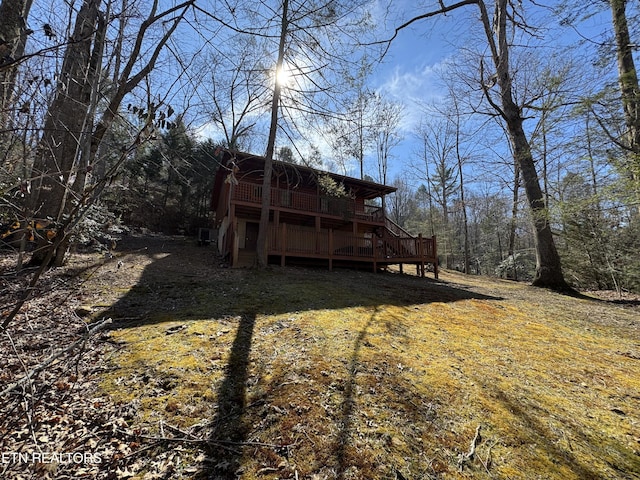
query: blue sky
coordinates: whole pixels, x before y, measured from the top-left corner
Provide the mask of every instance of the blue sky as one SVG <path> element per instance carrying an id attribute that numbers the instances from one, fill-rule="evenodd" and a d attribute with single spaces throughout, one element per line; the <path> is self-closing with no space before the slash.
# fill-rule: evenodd
<path id="1" fill-rule="evenodd" d="M 407 164 L 418 148 L 413 132 L 419 124 L 425 104 L 440 103 L 446 94 L 441 77 L 441 71 L 446 63 L 454 57 L 468 31 L 466 27 L 469 17 L 477 14 L 475 6 L 467 6 L 456 12 L 419 21 L 405 29 L 401 30 L 393 41 L 382 63 L 376 68 L 371 82 L 372 87 L 380 91 L 389 99 L 403 104 L 402 141 L 392 152 L 388 181 L 392 180 L 397 176 L 406 176 Z M 386 26 L 387 32 L 392 33 L 396 26 L 418 14 L 428 11 L 427 9 L 417 9 L 414 2 L 402 0 L 394 3 L 397 18 L 388 21 Z"/>
<path id="2" fill-rule="evenodd" d="M 411 157 L 418 150 L 411 132 L 421 117 L 419 104 L 436 102 L 444 97 L 445 93 L 439 71 L 446 62 L 456 57 L 460 48 L 464 48 L 476 38 L 485 43 L 482 31 L 474 37 L 471 32 L 479 28 L 477 6 L 468 6 L 448 14 L 419 21 L 400 33 L 391 46 L 383 64 L 376 69 L 372 84 L 391 98 L 405 105 L 404 141 L 392 152 L 395 158 L 392 165 L 390 179 L 397 175 L 406 178 L 407 167 L 403 160 Z M 593 52 L 598 42 L 602 41 L 602 35 L 611 29 L 611 18 L 608 10 L 584 20 L 574 29 L 559 26 L 559 18 L 552 16 L 548 8 L 539 9 L 528 2 L 532 23 L 542 25 L 546 30 L 537 48 L 543 56 L 556 51 L 560 48 L 571 46 L 573 53 L 582 39 L 581 51 Z M 395 3 L 400 18 L 408 19 L 427 11 L 415 8 L 415 3 L 403 0 Z M 495 145 L 508 155 L 506 138 L 501 146 Z M 544 2 L 548 7 L 559 2 Z"/>
<path id="3" fill-rule="evenodd" d="M 393 158 L 388 179 L 392 180 L 396 176 L 405 174 L 407 170 L 405 160 L 413 156 L 418 147 L 411 133 L 421 118 L 421 105 L 428 104 L 444 97 L 444 90 L 438 70 L 449 60 L 457 57 L 459 49 L 474 41 L 484 43 L 482 32 L 472 40 L 472 31 L 480 28 L 477 7 L 472 5 L 446 15 L 423 20 L 400 32 L 391 45 L 382 64 L 378 65 L 370 82 L 371 87 L 381 92 L 390 99 L 404 104 L 404 118 L 402 126 L 403 142 L 392 151 Z M 610 28 L 610 18 L 605 14 L 591 18 L 580 25 L 579 34 L 568 28 L 562 29 L 562 36 L 558 36 L 558 19 L 551 18 L 541 21 L 542 16 L 549 16 L 549 10 L 537 10 L 534 20 L 550 29 L 543 38 L 546 43 L 538 48 L 551 52 L 560 45 L 574 44 L 582 36 L 596 38 L 605 29 Z M 416 7 L 416 3 L 408 0 L 395 0 L 393 4 L 395 18 L 388 18 L 385 26 L 383 17 L 379 14 L 380 38 L 389 38 L 395 26 L 427 10 Z M 255 146 L 256 153 L 263 153 L 262 139 Z M 375 171 L 371 164 L 375 163 L 374 155 L 370 155 L 369 174 Z M 495 145 L 506 153 L 507 140 L 502 140 L 502 145 Z M 278 140 L 278 146 L 288 145 L 282 135 Z M 327 159 L 332 154 L 320 146 Z M 531 3 L 525 2 L 526 7 L 534 8 Z M 205 132 L 216 138 L 209 129 Z M 436 0 L 428 3 L 437 5 Z M 349 173 L 355 175 L 355 168 Z"/>

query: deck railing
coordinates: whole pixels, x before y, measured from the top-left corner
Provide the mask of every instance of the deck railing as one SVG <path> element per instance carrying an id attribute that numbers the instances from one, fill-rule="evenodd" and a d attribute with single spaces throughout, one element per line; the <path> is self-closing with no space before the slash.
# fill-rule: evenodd
<path id="1" fill-rule="evenodd" d="M 363 209 L 358 209 L 355 201 L 350 198 L 316 195 L 288 189 L 283 189 L 271 187 L 271 207 L 287 209 L 309 213 L 323 214 L 342 217 L 348 220 L 355 218 L 368 221 L 383 222 L 384 216 L 381 207 L 365 205 Z M 260 205 L 262 201 L 262 185 L 246 182 L 240 182 L 233 187 L 232 200 L 251 204 Z"/>
<path id="2" fill-rule="evenodd" d="M 408 238 L 399 238 L 389 234 L 379 237 L 374 234 L 355 235 L 347 232 L 328 230 L 316 231 L 314 228 L 283 224 L 275 228 L 271 228 L 269 234 L 269 251 L 272 255 L 359 260 L 385 263 L 391 263 L 395 260 L 407 262 L 433 262 L 435 258 L 435 238 L 412 237 Z"/>
<path id="3" fill-rule="evenodd" d="M 385 221 L 385 227 L 390 231 L 396 236 L 401 237 L 409 237 L 413 236 L 402 227 L 387 217 L 383 220 Z"/>

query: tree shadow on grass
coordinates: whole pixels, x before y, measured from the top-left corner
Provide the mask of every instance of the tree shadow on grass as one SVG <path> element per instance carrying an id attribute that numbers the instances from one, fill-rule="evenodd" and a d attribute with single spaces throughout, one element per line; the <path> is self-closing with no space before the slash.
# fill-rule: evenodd
<path id="1" fill-rule="evenodd" d="M 354 343 L 352 354 L 348 366 L 348 378 L 344 393 L 339 426 L 339 432 L 335 449 L 335 454 L 337 466 L 337 479 L 342 480 L 345 476 L 347 470 L 349 466 L 347 458 L 347 451 L 352 433 L 352 425 L 356 401 L 355 397 L 356 393 L 356 377 L 360 364 L 360 351 L 366 340 L 367 334 L 369 329 L 375 321 L 376 316 L 379 312 L 377 306 L 366 324 L 360 331 Z"/>
<path id="2" fill-rule="evenodd" d="M 246 423 L 244 416 L 247 400 L 246 386 L 249 375 L 250 354 L 256 321 L 255 315 L 242 315 L 240 320 L 225 371 L 224 378 L 217 392 L 217 407 L 216 414 L 211 423 L 212 428 L 207 446 L 210 463 L 202 472 L 209 478 L 226 479 L 235 479 L 241 464 L 242 451 L 246 444 L 250 427 Z"/>
<path id="3" fill-rule="evenodd" d="M 561 448 L 557 443 L 550 439 L 545 425 L 541 418 L 538 418 L 521 406 L 520 402 L 510 396 L 500 389 L 494 386 L 491 391 L 495 399 L 505 406 L 522 424 L 525 429 L 532 435 L 531 441 L 542 449 L 548 458 L 557 463 L 566 465 L 568 469 L 574 473 L 576 477 L 582 480 L 598 480 L 602 478 L 601 474 L 597 473 L 586 464 L 580 461 L 578 457 L 569 449 Z M 583 434 L 574 430 L 574 431 L 586 445 L 590 443 L 589 439 Z M 626 471 L 633 471 L 633 467 L 629 467 Z M 565 428 L 570 428 L 568 424 Z"/>
<path id="4" fill-rule="evenodd" d="M 347 469 L 355 402 L 356 375 L 360 362 L 360 352 L 379 307 L 384 305 L 405 306 L 435 302 L 452 302 L 469 299 L 496 300 L 501 298 L 479 294 L 432 280 L 407 275 L 366 273 L 343 270 L 334 272 L 297 268 L 276 268 L 265 270 L 232 270 L 220 268 L 213 250 L 164 240 L 161 246 L 157 244 L 144 251 L 150 261 L 136 285 L 125 296 L 106 311 L 105 315 L 113 318 L 113 329 L 128 329 L 170 322 L 185 322 L 207 319 L 213 322 L 233 318 L 237 326 L 222 379 L 216 390 L 215 414 L 208 424 L 207 457 L 198 474 L 199 478 L 234 479 L 241 475 L 243 458 L 256 448 L 266 446 L 250 440 L 251 427 L 247 417 L 247 384 L 252 359 L 259 361 L 264 352 L 253 351 L 259 316 L 354 307 L 373 308 L 374 313 L 356 337 L 348 364 L 348 377 L 338 418 L 339 432 L 333 453 L 338 476 L 343 478 Z M 275 441 L 266 447 L 278 448 Z"/>

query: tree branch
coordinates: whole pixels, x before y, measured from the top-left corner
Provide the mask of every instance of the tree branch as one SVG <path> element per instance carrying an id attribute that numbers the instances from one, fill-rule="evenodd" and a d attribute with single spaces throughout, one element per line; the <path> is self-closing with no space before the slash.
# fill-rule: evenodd
<path id="1" fill-rule="evenodd" d="M 49 356 L 46 360 L 29 372 L 26 375 L 16 382 L 10 385 L 1 392 L 0 393 L 0 397 L 3 397 L 21 385 L 27 382 L 38 373 L 46 368 L 59 358 L 87 341 L 92 336 L 99 331 L 103 329 L 108 325 L 112 323 L 112 319 L 108 318 L 95 326 L 84 334 L 83 337 L 62 350 Z"/>
<path id="2" fill-rule="evenodd" d="M 183 18 L 188 8 L 194 5 L 195 0 L 188 0 L 160 14 L 156 15 L 157 1 L 154 6 L 148 18 L 144 21 L 139 30 L 133 50 L 126 65 L 123 70 L 119 87 L 110 102 L 102 117 L 96 127 L 92 136 L 91 144 L 90 159 L 94 158 L 95 154 L 102 139 L 113 121 L 123 99 L 153 68 L 162 49 Z M 134 66 L 138 60 L 144 37 L 148 28 L 154 23 L 160 19 L 182 8 L 181 14 L 177 17 L 173 19 L 173 24 L 160 40 L 157 45 L 148 63 L 136 74 L 129 79 Z"/>
<path id="3" fill-rule="evenodd" d="M 484 62 L 482 59 L 480 62 L 480 84 L 484 95 L 488 102 L 491 106 L 502 118 L 506 120 L 506 116 L 504 112 L 500 106 L 496 103 L 492 99 L 489 91 L 492 85 L 486 85 L 484 81 Z"/>
<path id="4" fill-rule="evenodd" d="M 440 4 L 441 8 L 438 10 L 425 13 L 412 18 L 401 25 L 395 28 L 394 34 L 388 39 L 365 44 L 368 46 L 372 45 L 387 44 L 387 46 L 383 54 L 384 57 L 389 49 L 391 43 L 398 35 L 400 31 L 421 20 L 446 13 L 468 5 L 477 5 L 479 0 L 464 0 L 449 6 L 444 5 L 444 1 L 440 0 Z"/>

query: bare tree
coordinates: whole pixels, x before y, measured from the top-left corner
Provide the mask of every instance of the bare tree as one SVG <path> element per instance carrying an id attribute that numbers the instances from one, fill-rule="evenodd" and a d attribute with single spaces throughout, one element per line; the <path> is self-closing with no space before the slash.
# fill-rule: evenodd
<path id="1" fill-rule="evenodd" d="M 205 116 L 222 132 L 226 145 L 232 149 L 247 149 L 248 144 L 255 135 L 257 123 L 267 110 L 269 104 L 270 82 L 269 72 L 271 68 L 264 63 L 265 54 L 263 42 L 258 38 L 235 34 L 230 41 L 224 44 L 230 48 L 209 55 L 204 69 L 210 78 L 210 82 L 202 82 L 211 87 L 203 92 L 202 83 L 198 84 L 194 91 L 201 99 Z"/>
<path id="2" fill-rule="evenodd" d="M 615 38 L 617 63 L 618 67 L 618 78 L 626 128 L 624 139 L 625 148 L 628 150 L 625 168 L 633 183 L 636 194 L 636 200 L 640 203 L 640 88 L 633 55 L 636 46 L 632 43 L 629 31 L 626 12 L 626 0 L 610 0 Z M 636 208 L 636 212 L 640 210 Z"/>
<path id="3" fill-rule="evenodd" d="M 423 120 L 418 133 L 423 142 L 425 155 L 423 159 L 423 165 L 413 167 L 420 168 L 428 183 L 430 193 L 440 208 L 442 220 L 441 224 L 443 231 L 439 233 L 439 240 L 445 259 L 446 268 L 452 268 L 452 236 L 450 228 L 450 216 L 451 200 L 457 188 L 456 153 L 456 132 L 450 118 L 435 119 Z M 431 116 L 428 112 L 424 116 Z"/>
<path id="4" fill-rule="evenodd" d="M 420 142 L 421 147 L 416 153 L 419 163 L 411 166 L 417 173 L 418 177 L 424 181 L 418 189 L 417 193 L 428 212 L 428 216 L 429 230 L 432 236 L 436 235 L 435 226 L 435 218 L 434 195 L 432 192 L 431 183 L 429 180 L 431 176 L 429 167 L 431 158 L 429 144 L 429 134 L 423 123 L 414 134 Z"/>
<path id="5" fill-rule="evenodd" d="M 7 121 L 9 117 L 8 111 L 13 104 L 13 95 L 18 64 L 25 51 L 27 37 L 31 32 L 27 29 L 26 23 L 33 0 L 3 0 L 0 4 L 0 132 L 7 128 Z"/>
<path id="6" fill-rule="evenodd" d="M 68 45 L 60 74 L 61 79 L 54 99 L 47 113 L 41 142 L 33 168 L 34 192 L 31 198 L 31 211 L 35 214 L 61 221 L 70 188 L 74 180 L 71 175 L 77 168 L 82 156 L 83 137 L 90 128 L 84 123 L 90 120 L 88 115 L 94 96 L 100 64 L 103 55 L 104 37 L 106 26 L 103 13 L 99 9 L 101 0 L 85 0 L 78 12 L 72 36 L 74 41 Z"/>
<path id="7" fill-rule="evenodd" d="M 395 223 L 404 228 L 406 227 L 406 221 L 410 214 L 414 203 L 414 195 L 405 179 L 399 176 L 393 180 L 392 184 L 397 190 L 391 195 L 390 204 L 388 207 L 390 217 Z"/>
<path id="8" fill-rule="evenodd" d="M 380 94 L 376 94 L 374 98 L 374 120 L 371 128 L 373 135 L 373 141 L 376 148 L 376 153 L 378 181 L 383 184 L 386 184 L 388 171 L 393 149 L 398 146 L 402 139 L 400 132 L 400 127 L 403 109 L 401 105 L 385 98 Z"/>
<path id="9" fill-rule="evenodd" d="M 507 0 L 494 0 L 493 15 L 490 15 L 484 0 L 464 0 L 450 5 L 440 2 L 440 8 L 414 17 L 398 27 L 395 34 L 418 21 L 447 13 L 468 6 L 476 6 L 479 11 L 481 24 L 486 38 L 489 54 L 489 65 L 484 58 L 480 61 L 480 84 L 487 102 L 493 107 L 505 124 L 513 150 L 515 160 L 519 166 L 535 230 L 536 272 L 532 285 L 563 291 L 571 291 L 563 276 L 560 258 L 554 242 L 550 221 L 534 160 L 531 147 L 524 128 L 524 116 L 520 107 L 514 100 L 513 85 L 510 60 L 510 28 L 525 27 L 519 6 Z"/>
<path id="10" fill-rule="evenodd" d="M 66 50 L 55 97 L 46 115 L 41 142 L 34 162 L 32 176 L 33 193 L 30 199 L 28 215 L 51 218 L 59 224 L 58 235 L 67 240 L 56 242 L 58 249 L 54 256 L 56 265 L 62 264 L 68 243 L 68 233 L 64 228 L 66 217 L 83 195 L 86 175 L 92 169 L 102 140 L 116 118 L 126 95 L 130 93 L 152 72 L 161 51 L 194 0 L 188 0 L 162 12 L 158 12 L 159 2 L 155 0 L 148 15 L 142 23 L 133 42 L 128 60 L 122 68 L 117 82 L 109 93 L 106 107 L 97 115 L 97 90 L 108 18 L 100 9 L 102 0 L 84 0 L 76 17 L 72 38 Z M 148 55 L 143 59 L 143 46 L 150 27 L 166 21 L 164 31 Z M 138 115 L 150 119 L 158 113 L 158 105 L 150 104 L 147 108 L 139 109 Z M 41 264 L 47 256 L 47 240 L 43 239 L 41 249 L 34 254 L 33 261 Z M 99 120 L 94 124 L 95 116 Z"/>
<path id="11" fill-rule="evenodd" d="M 583 36 L 583 41 L 595 48 L 593 55 L 598 59 L 593 64 L 601 67 L 597 73 L 599 78 L 594 82 L 594 92 L 586 92 L 582 94 L 585 104 L 589 106 L 596 122 L 612 143 L 609 161 L 622 175 L 627 184 L 621 187 L 620 191 L 626 196 L 630 215 L 636 217 L 640 212 L 640 125 L 640 86 L 636 69 L 634 55 L 637 51 L 637 37 L 640 33 L 637 20 L 639 12 L 637 2 L 629 2 L 625 0 L 607 0 L 586 3 L 575 0 L 564 0 L 556 5 L 554 12 L 562 18 L 561 24 L 579 31 L 580 22 L 595 15 L 602 15 L 608 10 L 611 17 L 612 32 L 608 31 L 601 32 L 597 35 Z M 611 79 L 612 63 L 615 58 L 617 74 Z"/>
<path id="12" fill-rule="evenodd" d="M 456 150 L 456 156 L 458 171 L 460 207 L 462 211 L 463 217 L 463 270 L 465 274 L 470 274 L 470 251 L 468 226 L 467 207 L 465 200 L 465 187 L 464 180 L 463 165 L 467 159 L 462 155 L 461 150 L 462 139 L 461 126 L 462 117 L 457 99 L 452 94 L 453 105 L 454 107 L 450 118 L 454 125 L 456 141 L 455 140 Z"/>
<path id="13" fill-rule="evenodd" d="M 275 146 L 278 124 L 281 90 L 283 85 L 275 78 L 274 84 L 271 108 L 271 119 L 267 147 L 265 155 L 264 176 L 263 178 L 261 212 L 257 242 L 257 258 L 258 264 L 262 267 L 266 267 L 268 263 L 268 234 L 271 196 L 271 181 Z M 283 0 L 282 7 L 282 19 L 280 25 L 280 34 L 278 52 L 276 63 L 276 72 L 283 70 L 285 50 L 289 34 L 289 0 Z"/>
<path id="14" fill-rule="evenodd" d="M 342 160 L 344 173 L 347 174 L 347 162 L 355 160 L 359 168 L 360 179 L 364 179 L 365 163 L 365 157 L 368 151 L 373 147 L 374 141 L 373 129 L 375 121 L 373 117 L 375 103 L 373 102 L 376 94 L 367 87 L 366 83 L 370 70 L 370 64 L 365 57 L 354 75 L 349 72 L 347 80 L 354 91 L 353 97 L 349 99 L 344 113 L 338 117 L 329 120 L 329 132 L 333 150 Z"/>

